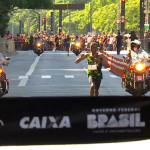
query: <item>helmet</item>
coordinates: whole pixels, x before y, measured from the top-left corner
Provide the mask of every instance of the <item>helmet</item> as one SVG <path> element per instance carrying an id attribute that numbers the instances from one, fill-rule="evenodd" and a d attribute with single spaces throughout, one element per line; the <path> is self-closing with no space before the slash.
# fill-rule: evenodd
<path id="1" fill-rule="evenodd" d="M 138 40 L 135 40 L 131 42 L 131 44 L 135 44 L 140 46 L 141 44 L 142 43 Z"/>
<path id="2" fill-rule="evenodd" d="M 137 40 L 131 41 L 131 49 L 133 50 L 134 47 L 137 47 L 139 49 L 141 46 L 141 42 L 140 41 L 136 39 Z"/>

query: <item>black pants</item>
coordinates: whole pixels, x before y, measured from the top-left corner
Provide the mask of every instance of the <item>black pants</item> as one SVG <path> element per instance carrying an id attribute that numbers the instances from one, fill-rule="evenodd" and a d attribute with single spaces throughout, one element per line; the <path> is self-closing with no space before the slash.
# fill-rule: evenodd
<path id="1" fill-rule="evenodd" d="M 89 76 L 89 83 L 92 84 L 93 84 L 95 90 L 99 90 L 101 82 L 101 80 L 97 80 L 95 79 L 91 76 Z"/>
<path id="2" fill-rule="evenodd" d="M 120 53 L 122 46 L 120 45 L 118 45 L 116 46 L 117 50 L 117 55 L 120 55 Z"/>
<path id="3" fill-rule="evenodd" d="M 33 50 L 33 42 L 31 42 L 29 48 L 31 50 Z"/>

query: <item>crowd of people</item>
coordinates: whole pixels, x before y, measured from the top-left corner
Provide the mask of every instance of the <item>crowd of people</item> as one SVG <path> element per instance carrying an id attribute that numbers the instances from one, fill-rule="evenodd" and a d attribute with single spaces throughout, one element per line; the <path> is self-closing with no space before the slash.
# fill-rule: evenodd
<path id="1" fill-rule="evenodd" d="M 77 36 L 73 34 L 68 37 L 64 34 L 60 35 L 48 35 L 46 32 L 46 31 L 40 33 L 40 32 L 33 35 L 23 34 L 17 34 L 16 36 L 12 36 L 12 35 L 8 30 L 7 34 L 5 34 L 3 38 L 7 39 L 11 39 L 15 41 L 15 46 L 16 50 L 25 50 L 23 51 L 33 50 L 33 48 L 37 38 L 39 37 L 42 39 L 45 51 L 46 50 L 66 50 L 66 39 L 69 38 L 70 46 L 72 42 L 77 38 L 82 42 L 83 50 L 86 50 L 86 46 L 87 48 L 91 42 L 96 42 L 100 48 L 101 50 L 112 51 L 116 51 L 117 49 L 116 45 L 117 43 L 116 38 L 117 34 L 113 34 L 109 33 L 99 35 L 95 34 L 83 34 L 79 36 Z M 130 38 L 129 35 L 125 34 L 127 35 L 122 35 L 124 41 Z M 127 46 L 122 45 L 125 47 Z M 1 39 L 1 34 L 0 37 Z"/>
<path id="2" fill-rule="evenodd" d="M 53 49 L 62 50 L 66 50 L 65 41 L 67 39 L 67 35 L 64 34 L 60 35 L 48 35 L 46 32 L 34 34 L 35 35 L 30 35 L 30 36 L 26 34 L 17 34 L 17 35 L 12 37 L 11 33 L 8 30 L 8 34 L 7 34 L 2 38 L 11 39 L 15 41 L 15 44 L 16 50 L 32 50 L 33 48 L 34 43 L 35 43 L 37 38 L 40 36 L 43 41 L 44 45 L 44 49 L 47 50 L 55 50 Z M 116 34 L 112 34 L 106 33 L 108 34 L 99 35 L 93 34 L 85 34 L 78 36 L 78 39 L 82 42 L 83 48 L 84 48 L 90 44 L 92 42 L 96 42 L 100 48 L 101 49 L 112 51 L 115 51 L 116 49 Z M 69 36 L 70 42 L 70 44 L 77 38 L 76 35 L 72 34 L 73 35 Z M 123 36 L 124 38 L 124 40 L 128 38 L 129 37 Z"/>

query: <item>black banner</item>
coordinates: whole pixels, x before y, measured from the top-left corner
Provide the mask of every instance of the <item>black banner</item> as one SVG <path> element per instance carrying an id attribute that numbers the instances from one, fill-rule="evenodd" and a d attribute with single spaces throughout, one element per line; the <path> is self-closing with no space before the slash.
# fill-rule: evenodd
<path id="1" fill-rule="evenodd" d="M 150 107 L 150 100 L 146 97 L 142 97 L 141 99 L 130 97 L 99 97 L 95 98 L 89 97 L 79 97 L 45 98 L 0 98 L 0 145 L 35 145 L 58 144 L 70 144 L 93 143 L 116 142 L 129 141 L 140 140 L 144 140 L 150 138 L 150 121 L 149 117 Z"/>

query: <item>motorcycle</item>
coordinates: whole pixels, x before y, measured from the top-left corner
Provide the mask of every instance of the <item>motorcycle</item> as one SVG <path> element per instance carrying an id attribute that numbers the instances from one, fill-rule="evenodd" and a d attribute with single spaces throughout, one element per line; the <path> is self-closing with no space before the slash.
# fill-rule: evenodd
<path id="1" fill-rule="evenodd" d="M 35 53 L 39 56 L 44 52 L 43 47 L 43 45 L 42 44 L 38 42 L 38 43 L 35 44 Z"/>
<path id="2" fill-rule="evenodd" d="M 0 97 L 5 96 L 3 95 L 8 94 L 9 88 L 9 80 L 7 77 L 6 79 L 6 75 L 4 70 L 2 66 L 3 66 L 7 65 L 4 63 L 0 63 Z M 5 57 L 6 60 L 10 60 L 10 58 L 9 57 Z"/>
<path id="3" fill-rule="evenodd" d="M 73 53 L 77 54 L 75 55 L 78 56 L 82 51 L 81 43 L 79 42 L 75 42 L 73 50 Z"/>
<path id="4" fill-rule="evenodd" d="M 150 80 L 149 75 L 149 67 L 146 62 L 146 61 L 142 59 L 143 60 L 139 60 L 132 63 L 133 64 L 128 66 L 130 67 L 124 70 L 124 72 L 125 73 L 122 77 L 122 88 L 126 89 L 126 91 L 134 96 L 140 96 L 145 95 L 149 90 L 150 92 L 150 89 L 148 89 L 148 81 Z M 124 57 L 124 62 L 129 62 L 129 61 L 124 55 L 123 59 Z"/>

